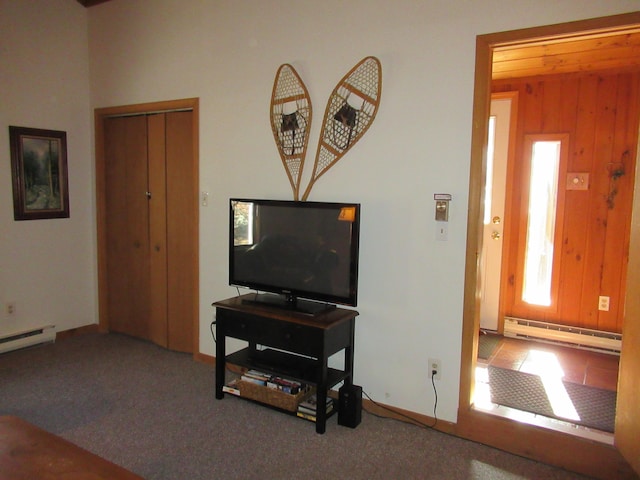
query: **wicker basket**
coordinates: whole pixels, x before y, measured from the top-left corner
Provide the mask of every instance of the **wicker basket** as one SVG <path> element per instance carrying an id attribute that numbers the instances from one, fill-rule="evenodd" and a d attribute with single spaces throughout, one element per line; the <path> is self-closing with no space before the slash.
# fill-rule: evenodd
<path id="1" fill-rule="evenodd" d="M 240 392 L 240 396 L 247 398 L 280 408 L 281 409 L 293 412 L 297 411 L 299 403 L 313 393 L 313 389 L 302 390 L 297 394 L 290 394 L 274 389 L 248 382 L 240 380 L 236 384 Z"/>

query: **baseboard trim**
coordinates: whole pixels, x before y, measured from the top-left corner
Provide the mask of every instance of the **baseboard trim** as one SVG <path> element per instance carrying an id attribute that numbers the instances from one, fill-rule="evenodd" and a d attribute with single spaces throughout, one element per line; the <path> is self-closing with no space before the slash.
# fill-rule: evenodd
<path id="1" fill-rule="evenodd" d="M 393 419 L 416 425 L 423 428 L 428 428 L 448 434 L 455 434 L 456 428 L 456 424 L 451 422 L 442 420 L 415 412 L 383 404 L 367 399 L 363 399 L 363 409 L 369 413 L 380 417 Z"/>
<path id="2" fill-rule="evenodd" d="M 57 332 L 57 341 L 65 340 L 76 336 L 88 334 L 100 333 L 98 324 L 93 324 L 84 326 Z"/>
<path id="3" fill-rule="evenodd" d="M 193 356 L 194 360 L 208 365 L 215 365 L 215 356 L 210 355 L 199 352 L 195 352 Z"/>

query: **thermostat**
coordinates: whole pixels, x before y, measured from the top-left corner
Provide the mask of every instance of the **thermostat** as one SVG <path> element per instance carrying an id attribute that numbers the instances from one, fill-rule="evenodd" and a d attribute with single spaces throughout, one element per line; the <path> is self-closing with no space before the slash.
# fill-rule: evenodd
<path id="1" fill-rule="evenodd" d="M 435 221 L 441 221 L 446 222 L 448 221 L 449 205 L 449 201 L 451 201 L 452 197 L 450 194 L 434 194 L 435 206 Z"/>

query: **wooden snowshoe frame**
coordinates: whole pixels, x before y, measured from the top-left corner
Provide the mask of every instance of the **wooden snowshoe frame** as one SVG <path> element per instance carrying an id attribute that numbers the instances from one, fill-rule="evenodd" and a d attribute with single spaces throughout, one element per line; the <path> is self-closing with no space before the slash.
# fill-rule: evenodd
<path id="1" fill-rule="evenodd" d="M 300 187 L 300 182 L 305 160 L 312 117 L 312 104 L 306 86 L 294 68 L 288 64 L 284 64 L 277 70 L 272 92 L 270 114 L 270 121 L 275 142 L 293 191 L 294 200 L 298 200 Z"/>
<path id="2" fill-rule="evenodd" d="M 344 156 L 360 139 L 369 128 L 376 116 L 380 100 L 382 81 L 382 71 L 380 61 L 375 57 L 369 56 L 360 61 L 340 80 L 330 95 L 325 112 L 312 176 L 302 198 L 303 201 L 307 199 L 315 182 Z"/>

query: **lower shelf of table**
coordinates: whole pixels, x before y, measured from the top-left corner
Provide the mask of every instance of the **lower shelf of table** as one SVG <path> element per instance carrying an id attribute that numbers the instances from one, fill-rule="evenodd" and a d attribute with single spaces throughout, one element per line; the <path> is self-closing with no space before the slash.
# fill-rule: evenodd
<path id="1" fill-rule="evenodd" d="M 281 351 L 268 348 L 263 350 L 253 350 L 246 348 L 227 356 L 225 362 L 243 367 L 257 369 L 273 375 L 282 375 L 294 380 L 313 385 L 316 385 L 320 376 L 320 367 L 317 360 Z M 327 373 L 327 389 L 348 378 L 348 373 L 339 369 L 328 368 Z"/>
<path id="2" fill-rule="evenodd" d="M 282 404 L 273 403 L 268 400 L 252 394 L 245 394 L 235 385 L 225 385 L 223 388 L 223 392 L 261 405 L 290 415 L 294 415 L 298 417 L 316 423 L 316 414 L 311 412 L 298 410 L 298 405 L 293 409 Z M 326 419 L 336 413 L 336 406 L 334 401 L 330 400 L 330 405 L 326 414 Z M 297 396 L 299 401 L 306 399 L 309 395 L 301 395 Z M 266 389 L 268 387 L 262 387 Z"/>

